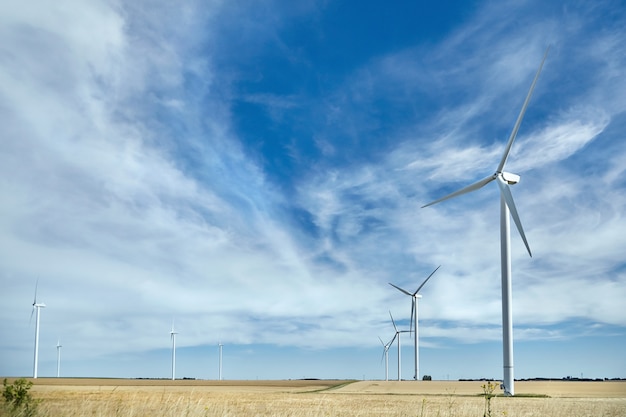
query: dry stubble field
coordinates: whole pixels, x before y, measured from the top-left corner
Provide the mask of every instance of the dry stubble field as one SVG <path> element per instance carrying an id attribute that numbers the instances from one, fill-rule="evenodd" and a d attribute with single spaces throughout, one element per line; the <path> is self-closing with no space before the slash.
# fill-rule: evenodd
<path id="1" fill-rule="evenodd" d="M 39 378 L 31 390 L 34 397 L 41 400 L 38 416 L 61 416 L 127 417 L 152 416 L 290 416 L 297 417 L 320 416 L 457 416 L 483 416 L 485 403 L 480 382 L 438 381 L 327 381 L 323 380 L 255 381 L 195 381 Z M 521 381 L 516 383 L 516 394 L 521 396 L 512 398 L 497 397 L 492 399 L 492 416 L 626 416 L 626 381 L 586 382 L 546 381 Z"/>

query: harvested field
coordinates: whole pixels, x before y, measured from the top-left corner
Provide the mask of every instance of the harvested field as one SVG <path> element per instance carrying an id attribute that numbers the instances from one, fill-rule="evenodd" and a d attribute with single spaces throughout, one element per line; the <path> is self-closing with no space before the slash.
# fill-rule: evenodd
<path id="1" fill-rule="evenodd" d="M 600 382 L 584 381 L 515 381 L 515 394 L 521 397 L 534 396 L 542 396 L 572 398 L 626 398 L 626 381 L 604 381 Z M 487 382 L 475 381 L 364 381 L 359 381 L 339 389 L 338 392 L 349 393 L 365 393 L 378 394 L 382 393 L 397 394 L 444 395 L 451 393 L 456 395 L 469 396 L 480 394 L 482 390 L 481 386 Z"/>
<path id="2" fill-rule="evenodd" d="M 328 381 L 306 380 L 272 381 L 196 381 L 89 379 L 50 379 L 37 379 L 31 391 L 35 397 L 42 400 L 39 411 L 41 416 L 130 416 L 290 416 L 297 417 L 320 416 L 483 416 L 485 412 L 485 400 L 482 396 L 481 382 L 437 381 Z M 603 382 L 529 381 L 518 381 L 515 390 L 521 396 L 512 398 L 498 397 L 491 400 L 492 416 L 626 416 L 626 381 Z"/>

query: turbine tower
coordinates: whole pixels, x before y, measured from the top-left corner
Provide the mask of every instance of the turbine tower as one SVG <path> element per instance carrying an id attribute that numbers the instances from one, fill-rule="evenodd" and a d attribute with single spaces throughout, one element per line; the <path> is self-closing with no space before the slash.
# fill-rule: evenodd
<path id="1" fill-rule="evenodd" d="M 62 345 L 60 345 L 60 343 L 59 339 L 56 346 L 57 350 L 57 378 L 61 377 L 60 376 L 60 367 L 61 355 L 61 351 Z"/>
<path id="2" fill-rule="evenodd" d="M 398 352 L 397 356 L 398 360 L 398 373 L 397 380 L 401 382 L 401 347 L 400 334 L 403 333 L 407 333 L 411 331 L 409 330 L 398 330 L 390 310 L 389 312 L 391 319 L 395 332 L 395 334 L 393 338 L 389 343 L 390 346 L 397 337 L 397 344 Z"/>
<path id="3" fill-rule="evenodd" d="M 414 379 L 417 380 L 419 379 L 419 344 L 418 321 L 418 300 L 421 296 L 419 292 L 426 283 L 434 274 L 440 267 L 440 265 L 427 277 L 417 289 L 413 294 L 389 282 L 389 284 L 403 293 L 411 297 L 412 297 L 411 318 L 412 324 L 411 322 L 410 328 L 413 327 L 414 337 L 414 360 L 415 366 L 414 375 Z"/>
<path id="4" fill-rule="evenodd" d="M 170 333 L 171 337 L 172 345 L 172 380 L 175 380 L 175 375 L 176 355 L 176 335 L 178 334 L 174 329 L 174 320 L 172 324 L 172 329 Z"/>
<path id="5" fill-rule="evenodd" d="M 39 340 L 40 318 L 40 309 L 47 306 L 43 303 L 37 303 L 37 292 L 38 282 L 37 280 L 35 291 L 34 300 L 32 305 L 33 309 L 31 312 L 31 321 L 32 319 L 32 315 L 36 312 L 35 338 L 34 353 L 33 378 L 38 378 L 38 360 Z"/>
<path id="6" fill-rule="evenodd" d="M 506 395 L 514 395 L 513 331 L 512 318 L 512 290 L 510 240 L 510 217 L 512 216 L 516 226 L 530 256 L 532 256 L 509 186 L 519 182 L 520 176 L 503 170 L 515 139 L 548 53 L 549 47 L 545 53 L 533 80 L 523 105 L 507 143 L 503 154 L 495 173 L 477 182 L 423 206 L 426 207 L 457 196 L 477 190 L 495 180 L 500 190 L 500 228 L 501 252 L 502 312 L 503 340 L 503 381 L 502 388 Z"/>
<path id="7" fill-rule="evenodd" d="M 389 349 L 395 338 L 395 335 L 394 338 L 389 342 L 385 344 L 379 336 L 380 341 L 383 346 L 384 350 L 383 353 L 383 357 L 380 359 L 383 360 L 384 358 L 385 364 L 385 381 L 388 381 L 388 353 Z"/>
<path id="8" fill-rule="evenodd" d="M 218 342 L 219 352 L 219 372 L 218 377 L 221 382 L 222 379 L 222 350 L 223 344 L 220 343 L 222 342 Z"/>

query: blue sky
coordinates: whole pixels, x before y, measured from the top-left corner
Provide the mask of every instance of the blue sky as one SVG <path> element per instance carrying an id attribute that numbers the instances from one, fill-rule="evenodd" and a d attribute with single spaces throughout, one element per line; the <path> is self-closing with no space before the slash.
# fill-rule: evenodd
<path id="1" fill-rule="evenodd" d="M 451 2 L 434 6 L 418 2 L 276 1 L 131 2 L 63 1 L 0 5 L 0 285 L 0 375 L 31 375 L 35 323 L 29 322 L 35 283 L 42 303 L 39 376 L 55 376 L 57 339 L 62 343 L 62 376 L 169 377 L 171 320 L 175 319 L 177 332 L 177 376 L 217 379 L 218 341 L 224 344 L 224 378 L 384 378 L 380 341 L 393 337 L 388 310 L 407 328 L 411 301 L 387 283 L 414 290 L 439 264 L 443 266 L 423 289 L 420 302 L 421 372 L 440 378 L 502 377 L 498 192 L 495 186 L 422 210 L 424 204 L 493 173 L 547 45 L 552 46 L 506 167 L 522 178 L 512 190 L 533 255 L 530 259 L 514 228 L 512 238 L 515 377 L 626 377 L 626 325 L 625 218 L 626 116 L 626 10 L 618 0 L 590 4 L 554 1 Z M 403 376 L 412 377 L 412 347 L 406 334 L 403 341 Z M 395 348 L 390 350 L 390 377 L 396 375 Z"/>

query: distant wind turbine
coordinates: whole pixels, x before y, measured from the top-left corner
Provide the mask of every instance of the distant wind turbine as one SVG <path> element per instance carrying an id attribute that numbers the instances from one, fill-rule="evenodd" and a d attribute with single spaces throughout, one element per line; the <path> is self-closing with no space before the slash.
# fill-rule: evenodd
<path id="1" fill-rule="evenodd" d="M 380 341 L 383 346 L 384 349 L 383 354 L 383 358 L 385 362 L 385 381 L 388 381 L 388 353 L 389 349 L 393 342 L 395 338 L 395 335 L 393 339 L 388 343 L 384 343 L 380 337 L 379 338 Z"/>
<path id="2" fill-rule="evenodd" d="M 533 80 L 516 122 L 508 140 L 503 154 L 495 173 L 475 183 L 425 205 L 426 207 L 457 196 L 477 190 L 495 180 L 500 190 L 500 228 L 501 250 L 502 314 L 503 338 L 503 388 L 506 395 L 514 395 L 513 333 L 512 316 L 511 266 L 510 239 L 510 216 L 512 216 L 521 237 L 530 256 L 532 256 L 509 186 L 519 182 L 520 176 L 504 171 L 504 167 L 517 134 L 537 81 L 540 74 L 548 53 L 549 47 L 545 53 Z"/>
<path id="3" fill-rule="evenodd" d="M 389 282 L 389 284 L 403 293 L 411 297 L 412 297 L 411 318 L 412 324 L 414 335 L 414 360 L 415 362 L 414 379 L 417 380 L 419 379 L 419 347 L 418 324 L 418 300 L 421 296 L 419 292 L 426 283 L 434 274 L 441 266 L 438 266 L 422 283 L 413 294 Z"/>
<path id="4" fill-rule="evenodd" d="M 40 309 L 47 306 L 43 303 L 37 303 L 37 298 L 38 280 L 36 284 L 34 299 L 32 306 L 33 306 L 33 310 L 31 312 L 31 316 L 30 320 L 32 320 L 33 313 L 36 311 L 35 339 L 34 352 L 33 379 L 38 377 L 38 360 L 39 340 L 40 318 Z"/>
<path id="5" fill-rule="evenodd" d="M 222 350 L 223 344 L 220 342 L 218 342 L 219 352 L 219 372 L 218 377 L 221 382 L 222 379 Z"/>
<path id="6" fill-rule="evenodd" d="M 174 320 L 172 323 L 172 329 L 170 333 L 171 337 L 172 345 L 172 380 L 175 380 L 175 376 L 176 356 L 176 335 L 178 334 L 174 329 Z"/>
<path id="7" fill-rule="evenodd" d="M 397 353 L 398 361 L 398 381 L 401 381 L 401 347 L 400 334 L 403 333 L 407 333 L 411 331 L 409 330 L 398 330 L 390 310 L 390 312 L 389 312 L 391 319 L 395 332 L 395 334 L 393 338 L 389 344 L 390 344 L 390 346 L 397 337 L 397 341 L 398 355 Z"/>
<path id="8" fill-rule="evenodd" d="M 57 378 L 61 377 L 60 376 L 60 371 L 61 355 L 61 351 L 62 345 L 60 345 L 60 341 L 58 340 L 56 348 L 57 348 Z"/>

